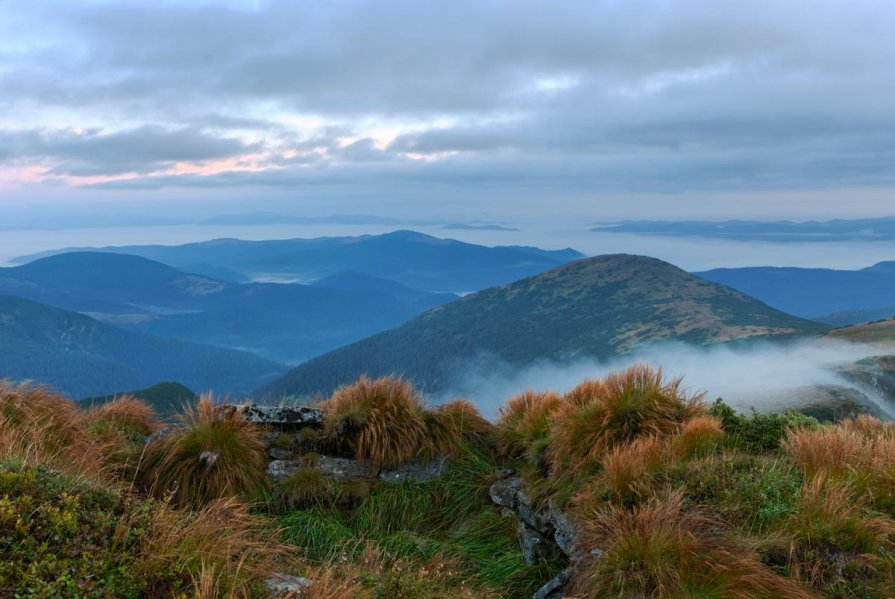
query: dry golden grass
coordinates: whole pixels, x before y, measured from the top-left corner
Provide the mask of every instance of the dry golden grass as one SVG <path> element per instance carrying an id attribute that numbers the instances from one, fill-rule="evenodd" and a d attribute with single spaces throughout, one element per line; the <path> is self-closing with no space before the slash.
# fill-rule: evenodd
<path id="1" fill-rule="evenodd" d="M 509 457 L 521 457 L 530 451 L 532 445 L 546 438 L 553 413 L 562 405 L 562 396 L 553 391 L 543 392 L 526 391 L 512 398 L 499 409 L 498 419 L 495 429 L 499 453 Z"/>
<path id="2" fill-rule="evenodd" d="M 781 445 L 795 463 L 803 468 L 808 476 L 823 472 L 830 474 L 841 474 L 847 471 L 850 466 L 856 465 L 866 459 L 867 438 L 852 430 L 835 426 L 827 426 L 817 429 L 807 429 L 803 428 L 791 430 Z"/>
<path id="3" fill-rule="evenodd" d="M 620 372 L 608 374 L 601 382 L 587 381 L 570 391 L 562 405 L 553 415 L 550 432 L 548 453 L 553 471 L 557 472 L 569 467 L 577 471 L 598 463 L 607 451 L 618 444 L 630 441 L 640 435 L 666 435 L 678 432 L 684 422 L 706 412 L 701 395 L 688 396 L 683 393 L 680 379 L 665 381 L 661 369 L 656 370 L 645 364 L 639 364 Z"/>
<path id="4" fill-rule="evenodd" d="M 831 582 L 843 579 L 847 571 L 860 575 L 861 568 L 871 572 L 878 565 L 885 565 L 878 556 L 881 549 L 892 550 L 895 537 L 895 520 L 886 515 L 870 512 L 862 499 L 848 483 L 821 473 L 806 481 L 802 492 L 800 510 L 789 518 L 787 526 L 790 541 L 789 556 L 789 568 L 791 576 L 822 590 Z"/>
<path id="5" fill-rule="evenodd" d="M 161 427 L 155 412 L 149 405 L 129 395 L 117 396 L 113 401 L 88 410 L 86 416 L 90 420 L 99 420 L 112 423 L 119 427 L 144 436 L 149 436 Z"/>
<path id="6" fill-rule="evenodd" d="M 425 409 L 421 398 L 408 381 L 392 376 L 372 380 L 364 375 L 356 383 L 338 388 L 331 398 L 320 406 L 326 411 L 325 434 L 332 442 L 345 445 L 358 460 L 370 463 L 375 468 L 389 468 L 414 460 L 429 446 L 428 431 L 424 417 Z"/>
<path id="7" fill-rule="evenodd" d="M 259 427 L 245 420 L 241 414 L 233 410 L 225 410 L 215 403 L 212 396 L 202 395 L 194 407 L 188 407 L 179 417 L 179 426 L 147 447 L 139 475 L 143 487 L 156 497 L 170 499 L 174 504 L 184 507 L 197 507 L 226 496 L 237 496 L 249 501 L 255 500 L 266 485 L 266 445 Z"/>
<path id="8" fill-rule="evenodd" d="M 460 435 L 465 438 L 480 438 L 490 433 L 495 429 L 492 423 L 483 417 L 476 406 L 468 400 L 462 398 L 450 401 L 441 405 L 436 408 L 436 412 L 444 414 L 453 420 Z"/>
<path id="9" fill-rule="evenodd" d="M 579 542 L 586 547 L 601 547 L 604 554 L 584 565 L 573 583 L 576 596 L 584 598 L 600 597 L 674 599 L 685 597 L 779 598 L 784 597 L 798 599 L 814 596 L 796 584 L 777 575 L 761 562 L 750 546 L 733 538 L 717 520 L 700 510 L 686 510 L 680 493 L 672 492 L 630 509 L 614 506 L 603 508 L 579 523 Z"/>
<path id="10" fill-rule="evenodd" d="M 196 512 L 189 513 L 163 505 L 159 506 L 146 532 L 138 565 L 148 577 L 157 572 L 167 572 L 188 581 L 210 597 L 233 597 L 254 596 L 262 579 L 273 572 L 296 567 L 297 560 L 289 555 L 291 549 L 276 542 L 273 532 L 263 519 L 250 513 L 246 504 L 234 498 L 223 498 L 211 502 Z"/>
<path id="11" fill-rule="evenodd" d="M 689 419 L 684 423 L 677 441 L 678 449 L 683 456 L 690 457 L 704 456 L 713 452 L 718 446 L 724 435 L 724 430 L 720 420 L 707 414 L 702 414 Z"/>
<path id="12" fill-rule="evenodd" d="M 849 431 L 864 437 L 878 439 L 895 437 L 895 422 L 883 422 L 872 416 L 866 414 L 862 414 L 853 419 L 848 419 L 840 422 L 839 425 L 843 430 Z"/>
<path id="13" fill-rule="evenodd" d="M 94 438 L 85 430 L 83 414 L 75 403 L 45 388 L 24 385 L 16 386 L 0 381 L 0 457 L 29 464 L 45 464 L 69 474 L 84 476 L 96 481 L 106 481 L 107 469 L 103 459 L 106 449 L 102 440 Z"/>
<path id="14" fill-rule="evenodd" d="M 610 491 L 615 500 L 626 501 L 640 497 L 651 490 L 650 480 L 653 475 L 667 465 L 672 459 L 672 452 L 667 441 L 654 435 L 634 439 L 629 443 L 612 448 L 602 459 L 603 469 L 600 480 Z"/>

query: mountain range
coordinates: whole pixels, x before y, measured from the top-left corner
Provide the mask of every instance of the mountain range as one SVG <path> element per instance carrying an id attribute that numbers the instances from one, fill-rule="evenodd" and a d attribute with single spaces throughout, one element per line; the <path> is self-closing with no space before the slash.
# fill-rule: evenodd
<path id="1" fill-rule="evenodd" d="M 245 352 L 161 338 L 120 329 L 80 314 L 55 308 L 18 297 L 0 295 L 0 377 L 8 377 L 18 381 L 33 380 L 47 384 L 75 398 L 110 394 L 125 389 L 143 388 L 163 380 L 178 380 L 195 389 L 240 393 L 271 379 L 282 373 L 287 367 Z"/>
<path id="2" fill-rule="evenodd" d="M 783 338 L 824 332 L 827 326 L 786 314 L 731 288 L 705 280 L 660 260 L 641 256 L 613 255 L 578 260 L 511 284 L 486 289 L 424 313 L 402 325 L 318 357 L 289 371 L 281 378 L 258 389 L 259 397 L 304 396 L 327 392 L 366 373 L 374 376 L 389 373 L 403 374 L 426 391 L 435 392 L 449 388 L 455 376 L 471 361 L 489 360 L 521 367 L 539 360 L 600 359 L 632 351 L 645 344 L 676 340 L 699 345 L 768 337 Z"/>
<path id="3" fill-rule="evenodd" d="M 695 273 L 705 279 L 732 287 L 785 312 L 839 326 L 879 319 L 895 315 L 895 261 L 887 261 L 859 270 L 846 270 L 776 267 L 724 268 Z"/>
<path id="4" fill-rule="evenodd" d="M 394 281 L 415 289 L 432 292 L 464 293 L 510 282 L 548 270 L 583 255 L 571 249 L 553 251 L 520 246 L 488 247 L 403 230 L 381 235 L 262 241 L 223 239 L 173 246 L 149 245 L 96 248 L 73 248 L 140 256 L 166 264 L 187 272 L 227 278 L 237 282 L 244 280 L 311 283 L 346 272 L 353 272 Z M 20 263 L 69 250 L 62 250 L 19 258 Z"/>
<path id="5" fill-rule="evenodd" d="M 369 276 L 345 273 L 328 278 L 316 286 L 293 284 L 251 283 L 240 284 L 184 272 L 167 265 L 138 256 L 97 252 L 71 252 L 39 259 L 21 266 L 0 269 L 0 293 L 22 297 L 63 309 L 80 312 L 99 320 L 137 332 L 249 351 L 278 362 L 297 363 L 334 348 L 392 327 L 427 309 L 457 298 L 452 294 L 433 294 Z"/>

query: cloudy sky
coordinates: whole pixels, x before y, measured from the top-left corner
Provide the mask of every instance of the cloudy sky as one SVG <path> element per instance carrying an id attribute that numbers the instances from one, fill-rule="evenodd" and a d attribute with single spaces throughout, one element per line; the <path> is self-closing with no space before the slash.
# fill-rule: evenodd
<path id="1" fill-rule="evenodd" d="M 891 215 L 895 193 L 895 4 L 873 0 L 752 0 L 745 2 L 672 0 L 496 1 L 320 1 L 0 0 L 0 209 L 10 214 L 89 206 L 118 210 L 151 204 L 161 211 L 196 210 L 211 214 L 268 208 L 296 214 L 354 213 L 507 220 L 561 216 L 580 218 L 757 217 L 814 218 Z"/>

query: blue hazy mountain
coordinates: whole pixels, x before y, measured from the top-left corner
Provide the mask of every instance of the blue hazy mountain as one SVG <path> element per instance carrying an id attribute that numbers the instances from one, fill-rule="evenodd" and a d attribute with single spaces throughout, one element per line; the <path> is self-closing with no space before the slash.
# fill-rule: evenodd
<path id="1" fill-rule="evenodd" d="M 839 325 L 849 324 L 884 318 L 895 315 L 895 262 L 882 262 L 871 267 L 859 270 L 814 269 L 787 267 L 759 267 L 714 269 L 696 274 L 708 280 L 726 285 L 756 298 L 780 310 L 799 316 Z"/>
<path id="2" fill-rule="evenodd" d="M 15 295 L 64 309 L 80 312 L 102 321 L 134 331 L 170 338 L 205 343 L 249 351 L 278 362 L 297 363 L 334 348 L 392 327 L 429 308 L 452 298 L 408 289 L 383 281 L 376 292 L 362 286 L 320 286 L 262 283 L 241 284 L 183 272 L 167 265 L 138 256 L 99 252 L 73 252 L 48 257 L 17 267 L 0 269 L 0 293 Z"/>
<path id="3" fill-rule="evenodd" d="M 523 247 L 488 247 L 435 237 L 411 231 L 397 231 L 389 234 L 264 241 L 251 241 L 224 239 L 174 246 L 147 245 L 98 248 L 99 251 L 139 255 L 186 271 L 197 265 L 224 269 L 246 279 L 288 281 L 309 283 L 345 272 L 354 272 L 395 281 L 412 288 L 433 292 L 463 293 L 510 282 L 548 270 L 583 255 L 571 249 L 554 251 Z M 20 262 L 38 257 L 21 257 Z"/>
<path id="4" fill-rule="evenodd" d="M 379 294 L 396 299 L 404 303 L 415 307 L 422 311 L 456 300 L 459 296 L 452 293 L 434 293 L 421 291 L 391 280 L 356 272 L 344 272 L 320 280 L 314 283 L 315 286 L 352 292 L 365 295 Z"/>
<path id="5" fill-rule="evenodd" d="M 275 377 L 285 370 L 284 366 L 245 352 L 156 337 L 125 330 L 98 321 L 83 315 L 13 296 L 0 295 L 0 377 L 17 381 L 32 380 L 49 385 L 76 398 L 109 394 L 125 389 L 145 388 L 160 381 L 179 380 L 193 389 L 240 393 Z"/>

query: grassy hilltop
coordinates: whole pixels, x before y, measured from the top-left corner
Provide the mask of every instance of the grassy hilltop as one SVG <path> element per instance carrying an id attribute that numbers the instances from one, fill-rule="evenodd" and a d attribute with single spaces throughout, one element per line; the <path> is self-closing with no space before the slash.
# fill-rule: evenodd
<path id="1" fill-rule="evenodd" d="M 566 394 L 526 392 L 508 400 L 494 424 L 482 418 L 471 403 L 461 399 L 438 407 L 427 406 L 410 384 L 397 378 L 365 379 L 341 388 L 323 403 L 323 427 L 304 434 L 296 447 L 302 467 L 277 481 L 266 475 L 268 439 L 263 430 L 205 396 L 181 415 L 179 426 L 145 446 L 145 437 L 160 427 L 149 406 L 128 396 L 85 409 L 62 397 L 34 387 L 0 386 L 0 597 L 269 597 L 267 579 L 276 572 L 308 579 L 298 597 L 526 598 L 565 568 L 567 597 L 768 597 L 889 597 L 895 589 L 895 426 L 864 415 L 827 425 L 799 413 L 743 416 L 719 401 L 711 405 L 644 364 L 601 379 L 584 381 Z M 534 511 L 551 509 L 567 518 L 575 531 L 571 561 L 549 542 L 526 553 L 519 545 L 519 514 L 493 504 L 490 489 L 497 480 L 511 480 L 524 491 Z M 327 476 L 317 462 L 325 455 L 356 459 L 372 472 L 447 458 L 448 471 L 426 482 L 385 483 L 374 476 L 337 479 Z"/>

